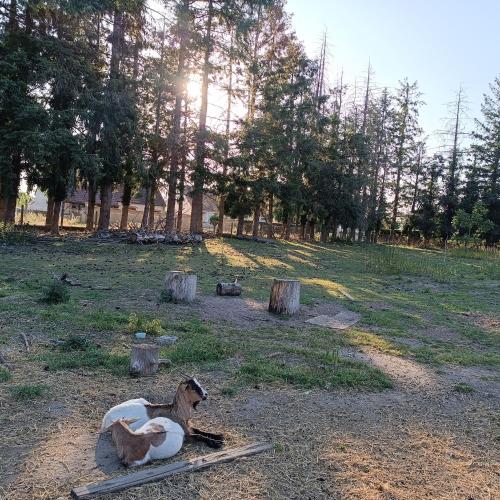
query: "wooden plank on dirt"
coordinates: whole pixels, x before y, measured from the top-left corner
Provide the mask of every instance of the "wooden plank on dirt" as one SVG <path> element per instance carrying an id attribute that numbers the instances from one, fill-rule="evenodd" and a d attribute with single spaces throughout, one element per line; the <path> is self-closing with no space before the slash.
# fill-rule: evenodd
<path id="1" fill-rule="evenodd" d="M 143 485 L 144 484 L 161 480 L 178 473 L 205 469 L 211 466 L 232 461 L 239 458 L 254 455 L 271 449 L 273 445 L 269 443 L 255 443 L 241 447 L 237 447 L 187 460 L 150 468 L 96 483 L 71 489 L 71 497 L 78 500 L 89 498 L 95 495 L 102 495 L 117 492 L 129 488 Z"/>

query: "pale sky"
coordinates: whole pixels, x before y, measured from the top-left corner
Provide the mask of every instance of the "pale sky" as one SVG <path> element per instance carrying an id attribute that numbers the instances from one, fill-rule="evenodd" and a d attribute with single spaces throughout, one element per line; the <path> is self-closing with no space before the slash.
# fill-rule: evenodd
<path id="1" fill-rule="evenodd" d="M 353 84 L 356 78 L 361 85 L 364 81 L 369 58 L 372 65 L 377 86 L 395 87 L 399 80 L 407 76 L 412 81 L 417 80 L 426 105 L 421 109 L 421 124 L 429 135 L 444 127 L 444 120 L 448 113 L 446 104 L 452 101 L 460 85 L 464 88 L 469 106 L 470 127 L 474 125 L 472 118 L 479 116 L 482 94 L 488 91 L 488 85 L 500 72 L 500 0 L 288 0 L 287 12 L 293 13 L 293 24 L 298 36 L 305 44 L 310 57 L 318 54 L 322 32 L 327 29 L 330 52 L 329 71 L 331 84 L 335 83 L 339 71 L 344 68 L 344 81 Z M 430 136 L 429 145 L 434 146 L 440 143 L 439 136 Z"/>

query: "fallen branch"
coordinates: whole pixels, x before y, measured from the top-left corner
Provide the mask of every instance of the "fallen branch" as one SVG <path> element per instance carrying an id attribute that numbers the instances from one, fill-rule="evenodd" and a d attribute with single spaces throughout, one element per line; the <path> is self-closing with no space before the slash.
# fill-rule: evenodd
<path id="1" fill-rule="evenodd" d="M 142 485 L 148 483 L 158 481 L 182 472 L 191 472 L 197 470 L 201 470 L 217 464 L 226 463 L 242 457 L 254 455 L 271 449 L 273 444 L 267 443 L 256 443 L 245 446 L 231 449 L 202 456 L 189 460 L 172 463 L 156 467 L 149 468 L 122 476 L 96 483 L 74 488 L 70 491 L 73 499 L 84 499 L 89 498 L 95 495 L 101 495 L 118 492 L 125 489 Z"/>

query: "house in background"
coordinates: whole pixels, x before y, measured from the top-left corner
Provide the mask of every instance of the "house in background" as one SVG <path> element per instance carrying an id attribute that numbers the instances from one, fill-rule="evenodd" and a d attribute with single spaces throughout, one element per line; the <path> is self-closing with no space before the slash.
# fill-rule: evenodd
<path id="1" fill-rule="evenodd" d="M 85 224 L 87 219 L 88 193 L 87 189 L 77 189 L 66 198 L 64 205 L 64 217 L 69 217 L 79 219 L 81 223 Z M 129 206 L 128 221 L 129 224 L 141 224 L 146 201 L 146 189 L 140 189 L 132 198 Z M 112 194 L 110 218 L 110 224 L 115 226 L 120 224 L 123 204 L 122 206 L 123 187 L 117 187 Z M 158 189 L 155 195 L 155 221 L 165 217 L 166 202 Z M 100 196 L 98 192 L 96 199 L 94 214 L 94 224 L 96 225 L 99 216 L 100 206 Z"/>

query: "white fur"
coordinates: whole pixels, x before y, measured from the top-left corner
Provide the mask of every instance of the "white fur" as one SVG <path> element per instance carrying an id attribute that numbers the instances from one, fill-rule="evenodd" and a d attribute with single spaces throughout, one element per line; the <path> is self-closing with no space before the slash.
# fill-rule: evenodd
<path id="1" fill-rule="evenodd" d="M 180 425 L 165 417 L 157 417 L 150 420 L 144 425 L 139 428 L 135 433 L 138 434 L 146 434 L 152 432 L 152 426 L 156 424 L 161 426 L 164 430 L 166 434 L 166 439 L 158 446 L 150 446 L 150 447 L 144 458 L 133 463 L 132 466 L 137 466 L 145 464 L 152 460 L 163 459 L 168 458 L 178 453 L 183 444 L 184 436 L 184 431 Z"/>
<path id="2" fill-rule="evenodd" d="M 115 406 L 108 411 L 103 418 L 101 426 L 101 432 L 105 432 L 113 422 L 122 418 L 127 419 L 136 419 L 138 420 L 128 426 L 135 431 L 148 422 L 149 420 L 146 409 L 144 405 L 149 404 L 149 402 L 143 398 L 138 399 L 132 399 Z"/>

